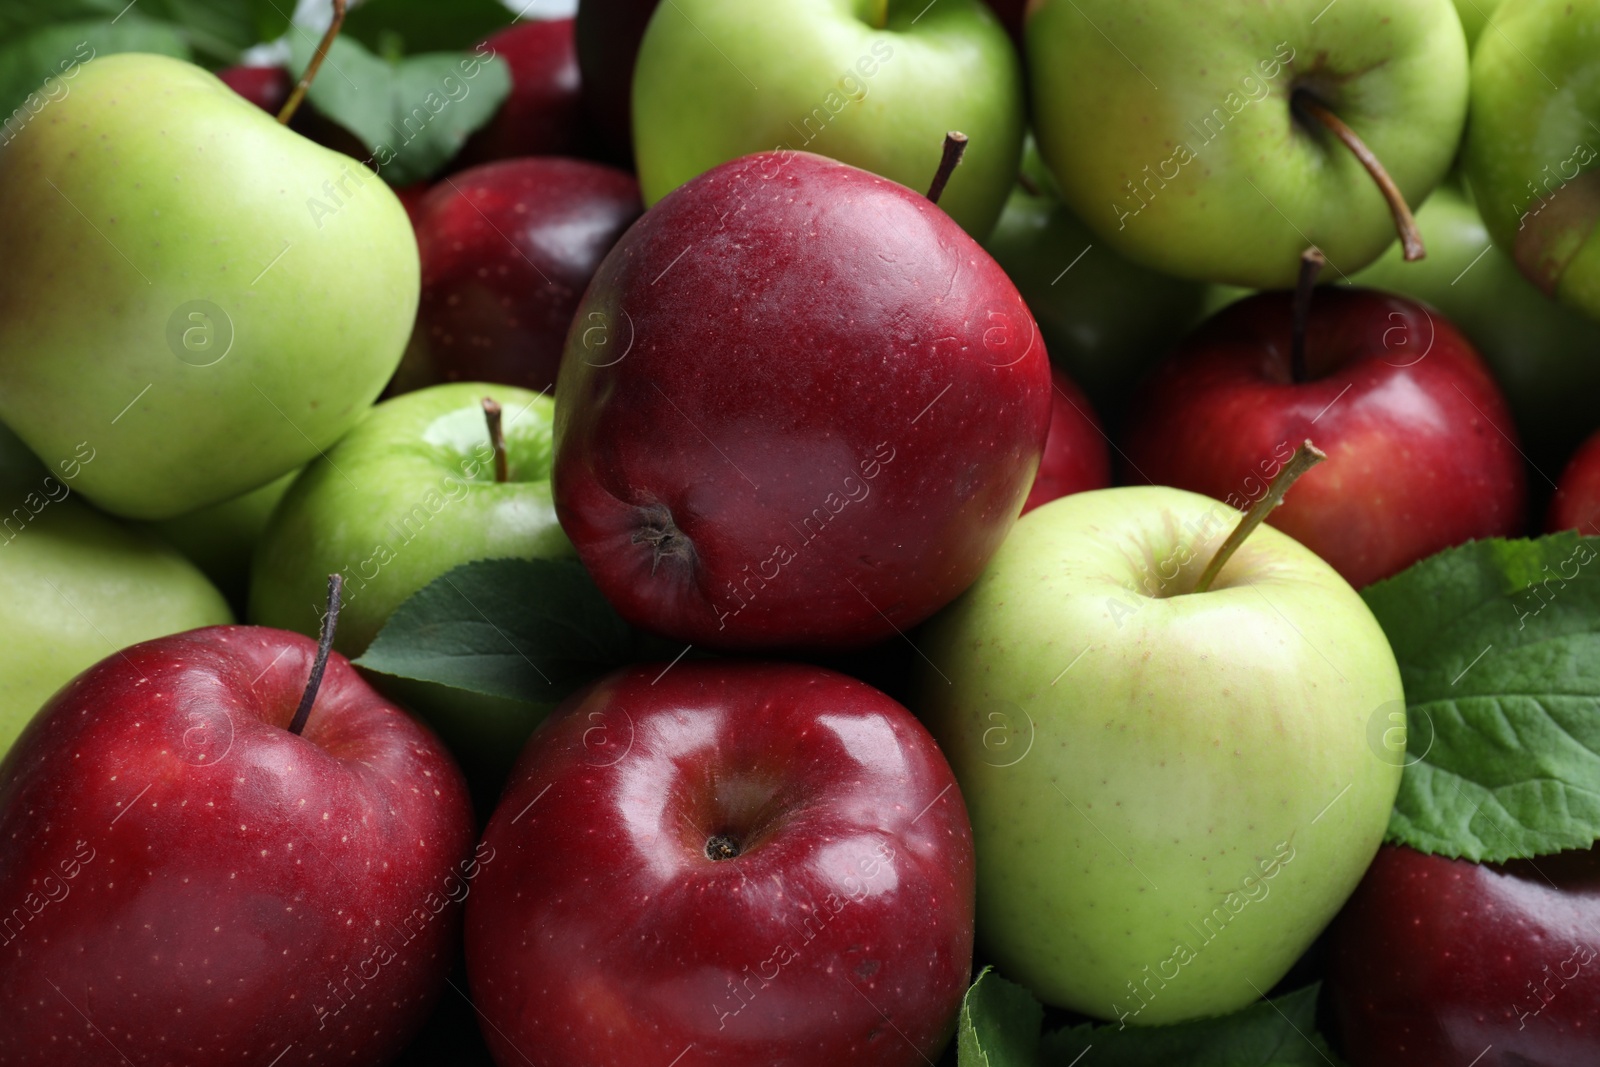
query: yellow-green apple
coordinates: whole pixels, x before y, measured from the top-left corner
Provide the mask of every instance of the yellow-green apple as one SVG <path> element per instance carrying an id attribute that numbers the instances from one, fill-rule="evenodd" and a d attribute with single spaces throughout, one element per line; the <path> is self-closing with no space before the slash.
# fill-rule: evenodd
<path id="1" fill-rule="evenodd" d="M 1369 747 L 1369 719 L 1402 699 L 1399 670 L 1382 630 L 1362 600 L 1333 569 L 1291 538 L 1267 526 L 1248 536 L 1204 592 L 1198 581 L 1239 515 L 1220 501 L 1166 487 L 1128 487 L 1065 496 L 1024 516 L 975 585 L 924 628 L 916 709 L 953 765 L 971 814 L 978 860 L 979 950 L 1047 1003 L 1131 1025 L 1167 1023 L 1241 1008 L 1270 989 L 1333 918 L 1379 847 L 1398 788 L 1401 762 Z"/>
<path id="2" fill-rule="evenodd" d="M 395 369 L 409 333 L 419 290 L 416 246 L 405 211 L 385 183 L 350 158 L 304 140 L 201 68 L 163 56 L 119 53 L 85 63 L 69 94 L 0 151 L 0 246 L 8 250 L 0 292 L 0 415 L 38 455 L 66 455 L 87 438 L 99 454 L 76 486 L 90 501 L 125 518 L 163 519 L 231 498 L 276 479 L 328 447 L 359 420 Z"/>
<path id="3" fill-rule="evenodd" d="M 1337 269 L 1348 274 L 1377 258 L 1396 235 L 1395 205 L 1336 128 L 1343 126 L 1365 147 L 1407 203 L 1419 204 L 1451 167 L 1467 112 L 1468 50 L 1452 0 L 1347 0 L 1240 7 L 1223 14 L 1209 4 L 1173 5 L 1157 0 L 1035 0 L 1025 28 L 1035 134 L 1069 206 L 1111 248 L 1140 264 L 1182 277 L 1261 288 L 1292 286 L 1302 249 L 1314 243 Z"/>
<path id="4" fill-rule="evenodd" d="M 573 548 L 557 524 L 550 489 L 552 401 L 548 397 L 510 386 L 465 382 L 435 386 L 384 401 L 329 452 L 306 467 L 275 509 L 259 542 L 252 568 L 250 604 L 251 621 L 314 635 L 320 629 L 322 591 L 331 572 L 344 575 L 344 599 L 336 646 L 350 656 L 363 652 L 391 613 L 410 595 L 459 564 L 483 558 L 570 558 Z M 483 403 L 487 397 L 502 408 L 505 470 L 500 473 Z"/>

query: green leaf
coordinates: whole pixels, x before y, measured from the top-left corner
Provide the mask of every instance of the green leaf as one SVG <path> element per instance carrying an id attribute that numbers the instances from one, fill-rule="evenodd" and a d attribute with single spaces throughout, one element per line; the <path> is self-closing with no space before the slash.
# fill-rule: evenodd
<path id="1" fill-rule="evenodd" d="M 512 11 L 496 0 L 450 0 L 449 4 L 434 0 L 368 0 L 349 12 L 342 33 L 381 54 L 388 54 L 393 48 L 406 55 L 422 51 L 442 51 L 470 49 L 490 35 L 510 25 L 514 19 Z"/>
<path id="2" fill-rule="evenodd" d="M 633 659 L 636 636 L 604 599 L 580 564 L 566 560 L 515 560 L 478 561 L 457 567 L 412 595 L 396 610 L 356 665 L 381 674 L 444 685 L 484 695 L 531 703 L 559 701 L 584 684 Z"/>
<path id="3" fill-rule="evenodd" d="M 958 1022 L 957 1042 L 959 1067 L 1037 1067 L 1042 1010 L 1039 1003 L 1028 990 L 1001 977 L 986 966 L 965 994 Z"/>
<path id="4" fill-rule="evenodd" d="M 1042 1042 L 1041 1067 L 1066 1067 L 1077 1062 L 1094 1067 L 1337 1067 L 1337 1061 L 1314 1025 L 1319 986 L 1315 985 L 1269 1001 L 1260 1001 L 1234 1014 L 1168 1026 L 1150 1027 L 1087 1024 L 1047 1035 Z"/>
<path id="5" fill-rule="evenodd" d="M 510 73 L 505 61 L 496 55 L 486 59 L 476 53 L 429 53 L 390 64 L 353 41 L 337 38 L 307 95 L 317 110 L 349 131 L 373 154 L 363 162 L 398 187 L 428 178 L 456 155 L 468 136 L 492 117 L 510 90 Z M 299 78 L 318 44 L 310 34 L 292 34 L 291 72 Z"/>
<path id="6" fill-rule="evenodd" d="M 113 25 L 105 20 L 60 23 L 36 28 L 0 46 L 0 116 L 9 116 L 5 134 L 0 134 L 0 144 L 20 134 L 32 117 L 71 92 L 72 82 L 83 65 L 100 56 L 121 52 L 151 52 L 187 59 L 191 56 L 184 39 L 170 27 L 130 15 Z"/>
<path id="7" fill-rule="evenodd" d="M 1388 637 L 1400 665 L 1407 703 L 1407 764 L 1388 833 L 1389 839 L 1432 853 L 1492 863 L 1590 847 L 1600 836 L 1600 564 L 1600 540 L 1567 532 L 1535 540 L 1489 540 L 1447 550 L 1362 592 Z"/>
<path id="8" fill-rule="evenodd" d="M 77 21 L 115 31 L 132 19 L 150 24 L 159 23 L 197 53 L 222 65 L 237 62 L 241 52 L 254 44 L 275 39 L 288 29 L 293 0 L 139 0 L 136 8 L 124 0 L 6 0 L 0 3 L 0 40 L 12 40 L 15 36 L 47 26 Z"/>

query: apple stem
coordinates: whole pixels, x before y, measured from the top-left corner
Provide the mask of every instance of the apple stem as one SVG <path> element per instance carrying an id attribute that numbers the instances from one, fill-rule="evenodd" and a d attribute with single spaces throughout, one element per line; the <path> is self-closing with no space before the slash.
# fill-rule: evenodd
<path id="1" fill-rule="evenodd" d="M 1296 383 L 1304 382 L 1307 376 L 1306 363 L 1306 337 L 1310 307 L 1317 279 L 1325 262 L 1325 255 L 1314 246 L 1307 249 L 1302 255 L 1300 273 L 1293 303 L 1291 366 L 1292 379 Z"/>
<path id="2" fill-rule="evenodd" d="M 334 639 L 341 604 L 342 576 L 338 573 L 329 574 L 327 607 L 323 617 L 317 653 L 306 686 L 295 714 L 288 727 L 290 733 L 300 735 L 305 727 L 321 684 Z"/>
<path id="3" fill-rule="evenodd" d="M 1028 195 L 1037 198 L 1043 194 L 1039 186 L 1026 172 L 1019 171 L 1017 177 L 1017 183 Z"/>
<path id="4" fill-rule="evenodd" d="M 874 0 L 874 7 L 871 22 L 874 28 L 882 30 L 887 27 L 889 8 L 889 0 Z"/>
<path id="5" fill-rule="evenodd" d="M 1328 130 L 1352 152 L 1370 174 L 1389 205 L 1404 251 L 1404 261 L 1411 262 L 1424 258 L 1425 252 L 1422 236 L 1404 197 L 1377 157 L 1351 128 L 1329 109 L 1305 90 L 1297 90 L 1292 96 L 1292 106 L 1315 120 Z"/>
<path id="6" fill-rule="evenodd" d="M 502 407 L 490 397 L 483 397 L 482 403 L 494 456 L 494 466 L 495 482 L 500 483 L 508 482 L 508 462 L 502 424 Z"/>
<path id="7" fill-rule="evenodd" d="M 347 0 L 332 0 L 333 18 L 312 57 L 304 73 L 277 115 L 277 122 L 287 126 L 301 103 L 342 26 L 347 8 Z"/>
<path id="8" fill-rule="evenodd" d="M 957 131 L 951 131 L 946 134 L 942 150 L 941 161 L 926 196 L 928 200 L 937 204 L 954 171 L 961 161 L 969 141 L 966 135 Z"/>
<path id="9" fill-rule="evenodd" d="M 1247 511 L 1233 531 L 1217 551 L 1201 575 L 1193 591 L 1198 594 L 1206 592 L 1236 550 L 1282 501 L 1290 486 L 1315 465 L 1328 457 L 1308 439 L 1303 442 L 1269 485 L 1266 494 Z"/>

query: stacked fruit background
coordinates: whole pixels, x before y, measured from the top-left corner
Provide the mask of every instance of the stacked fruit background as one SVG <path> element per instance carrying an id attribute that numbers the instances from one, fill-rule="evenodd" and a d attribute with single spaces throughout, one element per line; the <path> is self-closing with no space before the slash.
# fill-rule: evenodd
<path id="1" fill-rule="evenodd" d="M 1600 553 L 1600 0 L 534 0 L 15 0 L 0 11 L 0 1067 L 382 1064 L 567 1067 L 1575 1067 L 1600 1063 Z"/>

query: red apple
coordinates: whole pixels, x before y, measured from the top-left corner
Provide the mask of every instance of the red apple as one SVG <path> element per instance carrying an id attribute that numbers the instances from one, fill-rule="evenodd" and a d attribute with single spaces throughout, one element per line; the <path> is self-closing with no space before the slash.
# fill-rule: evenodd
<path id="1" fill-rule="evenodd" d="M 623 165 L 631 164 L 631 99 L 633 71 L 644 32 L 660 0 L 582 0 L 577 10 L 575 32 L 584 108 L 608 157 Z"/>
<path id="2" fill-rule="evenodd" d="M 1052 367 L 1052 414 L 1043 453 L 1033 485 L 1022 510 L 1023 514 L 1049 501 L 1077 492 L 1109 487 L 1111 483 L 1109 447 L 1099 422 L 1086 395 L 1061 368 Z"/>
<path id="3" fill-rule="evenodd" d="M 280 67 L 237 66 L 217 70 L 217 77 L 252 104 L 274 115 L 278 113 L 286 102 L 294 86 L 294 80 L 286 69 Z"/>
<path id="4" fill-rule="evenodd" d="M 1329 1001 L 1350 1062 L 1363 1067 L 1562 1067 L 1600 1063 L 1600 849 L 1487 866 L 1385 845 L 1330 931 Z"/>
<path id="5" fill-rule="evenodd" d="M 467 967 L 486 1038 L 502 1065 L 533 1060 L 570 1067 L 685 1064 L 778 1067 L 910 1067 L 932 1061 L 949 1038 L 970 973 L 974 915 L 974 857 L 967 814 L 951 771 L 926 731 L 904 708 L 875 689 L 835 672 L 797 664 L 692 662 L 631 668 L 610 676 L 556 710 L 531 738 L 482 842 L 492 854 L 467 905 Z"/>
<path id="6" fill-rule="evenodd" d="M 584 137 L 579 71 L 574 40 L 573 18 L 519 22 L 489 37 L 484 44 L 508 63 L 512 89 L 491 120 L 468 139 L 452 166 L 457 169 L 503 159 L 533 155 L 569 156 L 578 154 Z"/>
<path id="7" fill-rule="evenodd" d="M 1570 459 L 1562 474 L 1548 509 L 1546 527 L 1549 532 L 1570 529 L 1577 530 L 1586 535 L 1600 535 L 1600 431 L 1585 440 Z"/>
<path id="8" fill-rule="evenodd" d="M 1330 458 L 1303 478 L 1269 521 L 1319 554 L 1357 588 L 1398 572 L 1421 558 L 1470 539 L 1514 535 L 1522 530 L 1526 497 L 1525 471 L 1506 401 L 1470 343 L 1439 313 L 1414 302 L 1372 290 L 1328 286 L 1315 291 L 1308 318 L 1304 381 L 1292 374 L 1292 293 L 1266 292 L 1232 304 L 1192 333 L 1149 377 L 1132 407 L 1124 447 L 1126 479 L 1187 488 L 1243 508 L 1255 500 L 1298 443 L 1311 438 Z"/>
<path id="9" fill-rule="evenodd" d="M 643 210 L 636 181 L 626 173 L 599 164 L 552 157 L 536 157 L 486 164 L 444 179 L 430 189 L 413 214 L 421 262 L 421 298 L 413 335 L 394 386 L 398 392 L 444 381 L 489 381 L 544 391 L 554 385 L 564 345 L 578 302 L 603 257 Z"/>
<path id="10" fill-rule="evenodd" d="M 1023 42 L 1025 15 L 1029 0 L 987 0 L 990 6 L 1020 49 Z"/>
<path id="11" fill-rule="evenodd" d="M 1028 308 L 1000 267 L 943 212 L 918 193 L 868 172 L 809 153 L 754 154 L 713 169 L 669 194 L 633 227 L 602 264 L 573 322 L 558 386 L 553 483 L 558 516 L 601 590 L 628 621 L 678 640 L 727 648 L 855 648 L 911 628 L 959 594 L 976 578 L 1014 522 L 1032 483 L 1049 425 L 1049 364 Z"/>
<path id="12" fill-rule="evenodd" d="M 257 627 L 211 627 L 146 642 L 110 656 L 69 683 L 37 714 L 0 767 L 0 1057 L 0 1063 L 68 1067 L 130 1063 L 194 1067 L 246 1062 L 282 1066 L 387 1063 L 425 1020 L 451 966 L 461 900 L 487 854 L 471 859 L 473 824 L 464 781 L 436 738 L 369 687 L 341 655 L 331 656 L 302 735 L 288 732 L 318 647 L 299 634 Z"/>

